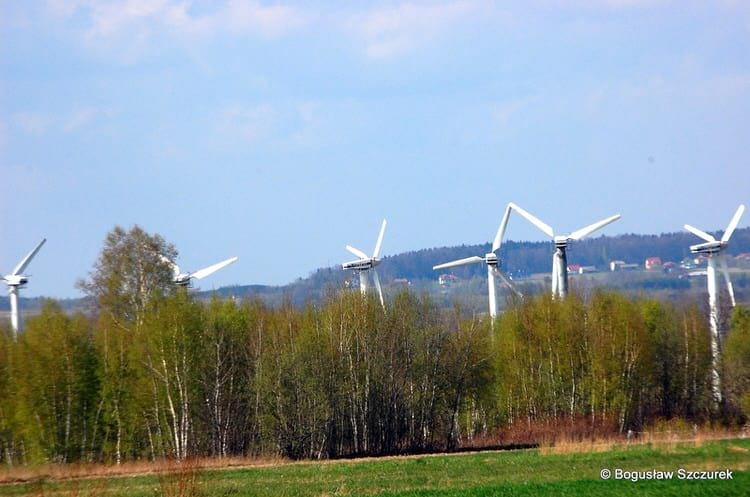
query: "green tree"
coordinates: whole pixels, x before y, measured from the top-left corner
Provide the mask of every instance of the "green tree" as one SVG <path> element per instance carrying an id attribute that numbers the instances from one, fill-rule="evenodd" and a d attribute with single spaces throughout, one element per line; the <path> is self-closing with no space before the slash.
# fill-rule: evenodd
<path id="1" fill-rule="evenodd" d="M 726 380 L 726 389 L 733 403 L 740 407 L 745 417 L 750 417 L 750 311 L 743 307 L 737 306 L 734 311 L 731 323 L 731 330 L 726 339 L 724 357 Z"/>

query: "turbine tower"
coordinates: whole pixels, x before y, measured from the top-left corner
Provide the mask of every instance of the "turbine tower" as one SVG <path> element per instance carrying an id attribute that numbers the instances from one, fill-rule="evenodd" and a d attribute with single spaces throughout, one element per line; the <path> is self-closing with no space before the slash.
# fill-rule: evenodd
<path id="1" fill-rule="evenodd" d="M 358 257 L 358 260 L 343 263 L 341 267 L 345 270 L 353 270 L 358 272 L 361 292 L 365 296 L 367 289 L 367 274 L 371 269 L 373 273 L 373 280 L 377 290 L 381 304 L 384 308 L 384 300 L 376 266 L 382 262 L 379 256 L 387 223 L 388 222 L 384 219 L 371 257 L 362 251 L 349 245 L 345 246 L 346 250 Z"/>
<path id="2" fill-rule="evenodd" d="M 162 255 L 160 255 L 161 258 L 165 263 L 169 264 L 173 271 L 173 280 L 176 285 L 183 287 L 188 287 L 193 279 L 198 280 L 204 278 L 229 265 L 237 261 L 239 257 L 233 257 L 194 272 L 182 272 L 179 266 L 173 261 Z"/>
<path id="3" fill-rule="evenodd" d="M 510 211 L 510 204 L 506 209 L 495 237 L 493 241 L 491 251 L 483 256 L 474 256 L 445 263 L 434 266 L 432 270 L 436 270 L 476 263 L 484 263 L 487 267 L 489 311 L 490 315 L 493 321 L 497 314 L 496 290 L 495 285 L 495 276 L 499 277 L 506 285 L 518 295 L 522 296 L 510 281 L 500 269 L 500 261 L 496 253 L 501 247 L 502 239 L 509 219 Z"/>
<path id="4" fill-rule="evenodd" d="M 517 205 L 513 203 L 509 203 L 510 207 L 553 240 L 555 247 L 555 251 L 553 255 L 552 280 L 552 293 L 553 297 L 565 298 L 568 290 L 567 259 L 567 250 L 569 242 L 580 240 L 594 232 L 615 221 L 621 218 L 620 214 L 614 215 L 573 232 L 568 235 L 555 235 L 554 231 L 551 227 Z"/>
<path id="5" fill-rule="evenodd" d="M 19 290 L 27 285 L 29 276 L 22 274 L 27 267 L 38 252 L 45 243 L 47 239 L 43 239 L 39 244 L 20 261 L 11 274 L 6 275 L 2 278 L 8 287 L 11 311 L 11 324 L 15 340 L 22 325 L 21 317 L 19 311 Z"/>
<path id="6" fill-rule="evenodd" d="M 723 339 L 720 321 L 720 310 L 718 302 L 718 288 L 717 265 L 722 273 L 725 281 L 733 308 L 736 303 L 733 289 L 726 261 L 726 256 L 722 253 L 728 246 L 729 241 L 740 220 L 745 209 L 745 205 L 740 205 L 736 211 L 720 240 L 716 240 L 713 236 L 686 223 L 683 227 L 706 242 L 690 246 L 691 253 L 707 256 L 708 261 L 707 270 L 707 285 L 709 300 L 709 318 L 711 334 L 712 368 L 712 386 L 715 403 L 720 404 L 722 399 L 721 382 L 719 369 L 721 349 Z"/>

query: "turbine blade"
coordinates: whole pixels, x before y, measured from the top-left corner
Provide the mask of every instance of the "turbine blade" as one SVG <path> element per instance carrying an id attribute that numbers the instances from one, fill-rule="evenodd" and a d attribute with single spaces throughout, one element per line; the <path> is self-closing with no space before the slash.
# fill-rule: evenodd
<path id="1" fill-rule="evenodd" d="M 509 289 L 515 293 L 518 297 L 523 297 L 523 294 L 519 291 L 514 283 L 499 269 L 494 269 L 497 275 Z"/>
<path id="2" fill-rule="evenodd" d="M 745 206 L 741 204 L 735 213 L 721 239 L 722 242 L 728 242 L 733 233 L 736 228 L 745 209 Z"/>
<path id="3" fill-rule="evenodd" d="M 550 237 L 550 238 L 554 238 L 554 232 L 551 227 L 517 205 L 511 202 L 509 206 L 528 221 Z"/>
<path id="4" fill-rule="evenodd" d="M 497 314 L 496 293 L 495 282 L 495 278 L 492 266 L 487 266 L 488 289 L 489 311 L 491 318 L 494 319 Z"/>
<path id="5" fill-rule="evenodd" d="M 478 256 L 470 257 L 449 262 L 433 266 L 433 270 L 443 269 L 453 267 L 474 263 L 480 262 L 484 262 L 484 258 Z"/>
<path id="6" fill-rule="evenodd" d="M 504 214 L 497 232 L 492 245 L 492 252 L 495 252 L 500 249 L 503 237 L 508 223 L 511 210 L 510 203 L 506 208 Z"/>
<path id="7" fill-rule="evenodd" d="M 575 231 L 568 236 L 569 239 L 575 240 L 579 240 L 602 228 L 607 225 L 619 220 L 622 215 L 618 214 L 607 218 Z"/>
<path id="8" fill-rule="evenodd" d="M 732 305 L 734 307 L 736 306 L 736 302 L 733 287 L 727 265 L 726 260 L 726 256 L 722 254 L 719 258 L 720 266 L 721 271 L 725 280 Z"/>
<path id="9" fill-rule="evenodd" d="M 690 232 L 708 242 L 716 242 L 716 239 L 711 235 L 703 231 L 688 224 L 685 224 L 683 228 Z"/>
<path id="10" fill-rule="evenodd" d="M 225 260 L 210 266 L 191 273 L 191 278 L 197 279 L 201 279 L 208 276 L 221 269 L 237 261 L 239 257 L 234 257 Z"/>
<path id="11" fill-rule="evenodd" d="M 26 268 L 34 257 L 45 243 L 47 238 L 45 238 L 30 252 L 24 257 L 14 269 L 11 275 L 15 276 L 21 274 Z"/>
<path id="12" fill-rule="evenodd" d="M 373 253 L 373 258 L 377 258 L 379 256 L 382 245 L 385 230 L 386 228 L 387 222 L 384 218 L 381 227 Z"/>
<path id="13" fill-rule="evenodd" d="M 369 259 L 369 257 L 362 251 L 354 247 L 347 245 L 345 249 L 359 258 L 362 259 Z"/>
<path id="14" fill-rule="evenodd" d="M 385 308 L 383 294 L 378 275 L 377 269 L 373 269 L 373 280 L 378 292 L 379 297 L 381 304 L 382 307 Z"/>
<path id="15" fill-rule="evenodd" d="M 162 261 L 170 266 L 173 272 L 173 275 L 175 278 L 180 275 L 181 271 L 178 265 L 173 261 L 168 258 L 162 254 L 159 254 L 159 256 Z"/>

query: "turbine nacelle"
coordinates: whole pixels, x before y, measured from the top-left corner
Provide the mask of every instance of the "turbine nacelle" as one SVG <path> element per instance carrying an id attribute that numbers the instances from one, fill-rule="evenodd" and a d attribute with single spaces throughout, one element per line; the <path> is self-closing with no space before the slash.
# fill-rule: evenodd
<path id="1" fill-rule="evenodd" d="M 697 254 L 710 255 L 717 254 L 728 246 L 728 242 L 716 241 L 711 242 L 707 242 L 699 244 L 689 246 L 691 252 Z"/>
<path id="2" fill-rule="evenodd" d="M 191 277 L 190 273 L 181 273 L 181 274 L 174 276 L 173 281 L 176 285 L 183 286 L 189 286 L 191 283 L 192 278 Z"/>
<path id="3" fill-rule="evenodd" d="M 193 279 L 202 279 L 227 266 L 237 261 L 239 257 L 233 257 L 194 272 L 182 272 L 179 266 L 175 262 L 160 254 L 161 259 L 173 269 L 173 282 L 177 285 L 183 287 L 187 287 L 191 285 Z"/>
<path id="4" fill-rule="evenodd" d="M 553 238 L 553 242 L 556 248 L 566 248 L 571 240 L 568 236 L 567 236 L 558 235 Z"/>
<path id="5" fill-rule="evenodd" d="M 7 286 L 11 287 L 22 288 L 28 283 L 28 276 L 22 275 L 7 275 L 3 277 L 3 279 Z"/>
<path id="6" fill-rule="evenodd" d="M 345 270 L 354 270 L 365 271 L 373 268 L 379 265 L 383 261 L 376 257 L 371 257 L 343 263 L 341 267 Z"/>

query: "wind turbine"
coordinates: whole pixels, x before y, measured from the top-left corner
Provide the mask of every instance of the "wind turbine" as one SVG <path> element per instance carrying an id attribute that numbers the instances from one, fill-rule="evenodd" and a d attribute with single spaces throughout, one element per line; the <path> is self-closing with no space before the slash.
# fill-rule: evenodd
<path id="1" fill-rule="evenodd" d="M 734 293 L 726 261 L 726 256 L 722 253 L 728 246 L 729 241 L 740 220 L 746 206 L 741 204 L 730 221 L 721 239 L 717 240 L 711 235 L 699 229 L 687 224 L 683 225 L 686 230 L 705 240 L 706 242 L 690 246 L 691 253 L 705 255 L 708 261 L 707 270 L 707 285 L 709 300 L 709 318 L 711 333 L 712 371 L 712 385 L 714 397 L 717 404 L 721 402 L 722 398 L 719 368 L 722 336 L 720 329 L 720 309 L 718 303 L 718 280 L 716 272 L 717 263 L 723 275 L 731 301 L 732 307 L 736 305 Z"/>
<path id="2" fill-rule="evenodd" d="M 552 293 L 554 297 L 565 298 L 568 288 L 567 261 L 567 249 L 569 242 L 580 240 L 585 237 L 611 223 L 619 219 L 621 215 L 617 214 L 570 233 L 569 235 L 555 235 L 552 228 L 514 203 L 508 205 L 519 214 L 551 238 L 555 245 L 555 251 L 553 255 L 552 282 Z"/>
<path id="3" fill-rule="evenodd" d="M 15 339 L 21 327 L 21 317 L 19 313 L 19 307 L 18 296 L 19 290 L 27 285 L 29 276 L 22 274 L 27 267 L 38 252 L 45 243 L 47 239 L 43 239 L 39 244 L 20 261 L 11 274 L 6 275 L 2 278 L 8 287 L 11 311 L 11 325 Z"/>
<path id="4" fill-rule="evenodd" d="M 367 289 L 367 274 L 371 269 L 373 272 L 373 280 L 378 292 L 379 298 L 382 306 L 384 307 L 384 300 L 377 270 L 374 268 L 381 263 L 379 256 L 387 223 L 388 222 L 384 219 L 371 257 L 362 251 L 347 244 L 346 250 L 358 257 L 358 260 L 343 263 L 341 267 L 345 270 L 353 270 L 357 271 L 359 275 L 360 287 L 361 293 L 365 296 Z"/>
<path id="5" fill-rule="evenodd" d="M 166 263 L 169 264 L 173 271 L 173 280 L 175 284 L 182 287 L 186 287 L 190 285 L 192 280 L 194 279 L 198 280 L 204 278 L 229 265 L 237 261 L 239 257 L 233 257 L 194 272 L 183 272 L 175 262 L 160 254 L 161 259 Z"/>
<path id="6" fill-rule="evenodd" d="M 506 285 L 518 295 L 522 296 L 510 281 L 500 269 L 500 261 L 496 253 L 500 249 L 504 233 L 509 219 L 510 211 L 510 204 L 506 209 L 495 237 L 493 241 L 491 251 L 483 256 L 474 256 L 445 263 L 433 266 L 433 270 L 436 270 L 476 263 L 484 263 L 487 267 L 489 311 L 490 315 L 493 321 L 497 314 L 495 279 L 497 275 Z"/>

